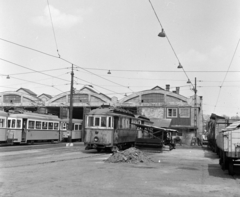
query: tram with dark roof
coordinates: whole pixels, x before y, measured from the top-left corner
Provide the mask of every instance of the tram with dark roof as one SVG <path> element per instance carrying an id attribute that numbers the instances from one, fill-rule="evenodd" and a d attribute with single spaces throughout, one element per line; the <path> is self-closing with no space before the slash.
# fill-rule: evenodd
<path id="1" fill-rule="evenodd" d="M 91 111 L 86 115 L 85 134 L 84 144 L 86 145 L 86 150 L 91 149 L 95 149 L 99 152 L 104 149 L 109 149 L 113 151 L 122 149 L 126 147 L 134 146 L 135 142 L 138 132 L 136 125 L 131 123 L 140 123 L 138 124 L 149 122 L 151 121 L 147 118 L 135 116 L 134 114 L 129 111 L 120 108 L 112 107 L 107 108 L 101 108 L 95 109 Z"/>

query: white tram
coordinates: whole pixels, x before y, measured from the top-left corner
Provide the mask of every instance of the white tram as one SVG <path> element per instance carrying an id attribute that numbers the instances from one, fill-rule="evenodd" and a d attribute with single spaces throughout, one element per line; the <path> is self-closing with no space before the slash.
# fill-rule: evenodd
<path id="1" fill-rule="evenodd" d="M 59 141 L 60 133 L 59 127 L 60 123 L 60 119 L 56 116 L 52 115 L 48 115 L 33 113 L 23 112 L 25 113 L 10 113 L 8 119 L 7 130 L 7 143 L 13 144 L 18 143 L 26 143 L 30 142 L 33 143 L 36 141 Z"/>
<path id="2" fill-rule="evenodd" d="M 4 112 L 5 111 L 0 111 L 0 143 L 6 143 L 7 139 L 7 123 L 8 113 Z"/>
<path id="3" fill-rule="evenodd" d="M 72 134 L 71 139 L 74 141 L 80 141 L 82 137 L 82 121 L 84 120 L 78 119 L 72 119 L 72 132 L 70 132 L 68 125 L 69 127 L 69 120 L 68 118 L 66 119 L 61 119 L 60 136 L 60 141 L 67 141 L 69 136 Z"/>

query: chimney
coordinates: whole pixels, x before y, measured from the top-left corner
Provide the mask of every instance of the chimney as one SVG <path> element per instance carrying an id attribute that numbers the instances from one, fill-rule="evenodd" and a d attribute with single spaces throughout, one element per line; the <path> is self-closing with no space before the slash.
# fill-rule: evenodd
<path id="1" fill-rule="evenodd" d="M 176 92 L 178 95 L 180 91 L 180 87 L 176 87 Z"/>
<path id="2" fill-rule="evenodd" d="M 166 86 L 166 91 L 169 91 L 170 89 L 170 85 L 168 83 Z"/>

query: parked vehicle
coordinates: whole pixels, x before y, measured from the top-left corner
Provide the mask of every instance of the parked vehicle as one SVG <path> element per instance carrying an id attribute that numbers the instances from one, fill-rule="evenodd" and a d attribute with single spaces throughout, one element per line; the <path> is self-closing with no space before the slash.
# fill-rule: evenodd
<path id="1" fill-rule="evenodd" d="M 72 131 L 69 130 L 69 120 L 68 118 L 66 119 L 61 119 L 60 134 L 60 141 L 68 141 L 68 138 L 71 137 L 72 141 L 80 141 L 82 137 L 82 120 L 78 119 L 72 119 Z"/>
<path id="2" fill-rule="evenodd" d="M 219 162 L 223 170 L 228 169 L 229 174 L 232 175 L 234 174 L 234 164 L 239 164 L 240 156 L 240 121 L 238 121 L 231 124 L 231 125 L 221 131 L 217 137 L 217 145 L 220 158 L 220 160 Z"/>
<path id="3" fill-rule="evenodd" d="M 5 111 L 0 111 L 0 143 L 6 143 L 7 139 L 7 123 L 8 113 L 4 112 Z"/>
<path id="4" fill-rule="evenodd" d="M 8 144 L 25 143 L 29 143 L 29 142 L 33 143 L 37 141 L 59 141 L 59 130 L 60 120 L 57 116 L 33 113 L 25 112 L 21 112 L 23 113 L 9 113 L 7 127 L 7 139 L 6 139 Z"/>
<path id="5" fill-rule="evenodd" d="M 112 151 L 120 149 L 127 147 L 134 146 L 135 140 L 138 134 L 137 126 L 131 123 L 143 123 L 150 122 L 150 120 L 146 118 L 135 116 L 129 111 L 120 108 L 110 107 L 106 108 L 102 107 L 104 108 L 99 108 L 91 111 L 86 115 L 85 138 L 84 142 L 86 146 L 86 149 L 95 149 L 98 151 L 105 149 L 111 149 Z"/>

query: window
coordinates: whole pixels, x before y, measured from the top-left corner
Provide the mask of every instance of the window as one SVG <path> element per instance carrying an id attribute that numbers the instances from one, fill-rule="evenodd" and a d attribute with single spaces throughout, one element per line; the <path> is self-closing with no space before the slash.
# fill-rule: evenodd
<path id="1" fill-rule="evenodd" d="M 53 122 L 48 122 L 48 129 L 51 130 L 53 129 Z"/>
<path id="2" fill-rule="evenodd" d="M 16 124 L 16 120 L 14 119 L 12 119 L 11 128 L 15 128 Z"/>
<path id="3" fill-rule="evenodd" d="M 107 119 L 106 117 L 101 117 L 101 127 L 106 127 L 106 123 Z"/>
<path id="4" fill-rule="evenodd" d="M 119 128 L 123 128 L 123 124 L 121 123 L 123 123 L 123 119 L 121 118 L 119 118 Z"/>
<path id="5" fill-rule="evenodd" d="M 76 124 L 75 125 L 74 130 L 78 130 L 78 126 L 80 125 Z"/>
<path id="6" fill-rule="evenodd" d="M 164 101 L 164 95 L 162 94 L 156 93 L 152 93 L 150 94 L 146 94 L 142 95 L 142 103 L 163 103 Z"/>
<path id="7" fill-rule="evenodd" d="M 0 128 L 4 128 L 5 126 L 5 119 L 1 118 L 0 119 Z"/>
<path id="8" fill-rule="evenodd" d="M 11 124 L 11 119 L 8 119 L 8 128 L 10 128 Z"/>
<path id="9" fill-rule="evenodd" d="M 58 126 L 59 124 L 58 123 L 54 123 L 54 130 L 58 130 Z"/>
<path id="10" fill-rule="evenodd" d="M 101 118 L 97 117 L 95 119 L 95 126 L 100 126 L 100 119 Z"/>
<path id="11" fill-rule="evenodd" d="M 126 119 L 125 121 L 126 127 L 124 128 L 129 128 L 129 119 Z"/>
<path id="12" fill-rule="evenodd" d="M 108 117 L 108 127 L 111 128 L 112 126 L 112 118 L 110 117 Z"/>
<path id="13" fill-rule="evenodd" d="M 42 122 L 42 129 L 46 130 L 47 128 L 47 122 Z"/>
<path id="14" fill-rule="evenodd" d="M 88 117 L 88 126 L 93 126 L 93 117 L 89 116 L 91 117 Z"/>
<path id="15" fill-rule="evenodd" d="M 82 125 L 79 125 L 79 130 L 83 129 L 82 128 Z"/>
<path id="16" fill-rule="evenodd" d="M 167 111 L 167 117 L 177 117 L 177 108 L 168 108 Z"/>
<path id="17" fill-rule="evenodd" d="M 41 122 L 40 121 L 36 121 L 36 129 L 41 129 Z"/>
<path id="18" fill-rule="evenodd" d="M 62 124 L 62 129 L 65 130 L 66 130 L 66 123 L 64 121 Z"/>
<path id="19" fill-rule="evenodd" d="M 35 121 L 30 121 L 29 119 L 28 126 L 29 129 L 34 129 L 35 125 Z"/>
<path id="20" fill-rule="evenodd" d="M 181 108 L 180 107 L 179 112 L 180 117 L 185 118 L 190 118 L 190 109 L 188 108 Z"/>
<path id="21" fill-rule="evenodd" d="M 18 119 L 17 122 L 17 128 L 21 128 L 21 121 L 22 123 L 21 119 Z"/>

